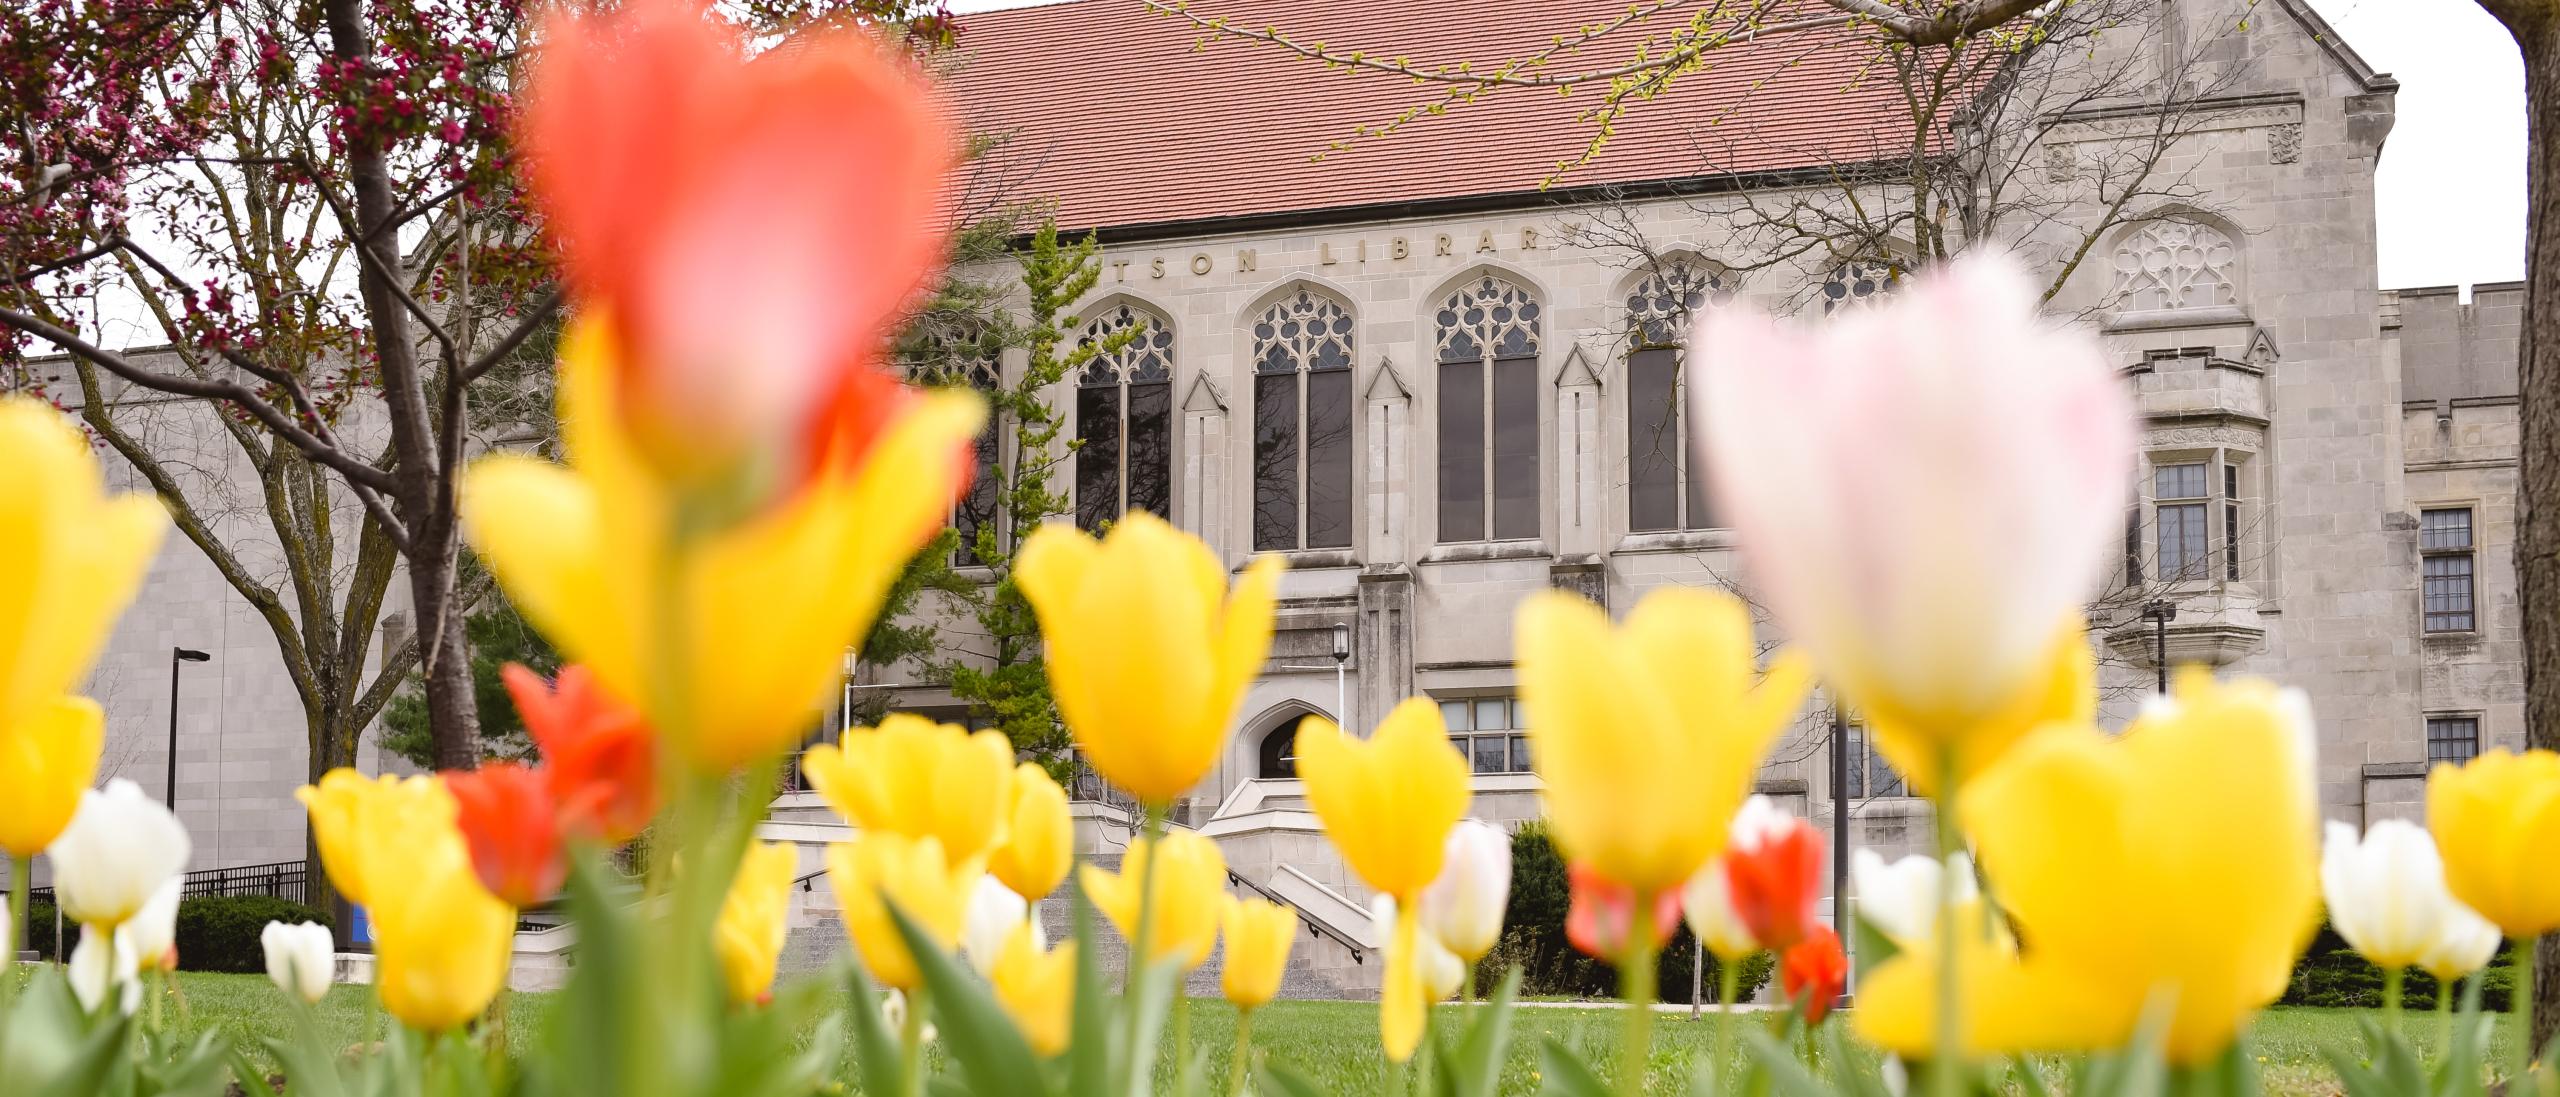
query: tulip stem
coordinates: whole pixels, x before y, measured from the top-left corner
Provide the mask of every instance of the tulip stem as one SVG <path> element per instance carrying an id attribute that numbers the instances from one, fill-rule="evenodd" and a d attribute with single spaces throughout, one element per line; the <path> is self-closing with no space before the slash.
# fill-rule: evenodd
<path id="1" fill-rule="evenodd" d="M 14 1003 L 20 974 L 16 969 L 20 943 L 31 930 L 26 926 L 32 915 L 29 902 L 29 880 L 32 856 L 14 856 L 11 861 L 10 894 L 7 911 L 0 913 L 0 924 L 5 924 L 5 930 L 0 933 L 0 967 L 0 1008 Z"/>
<path id="2" fill-rule="evenodd" d="M 2403 968 L 2393 967 L 2385 970 L 2383 991 L 2386 1029 L 2396 1035 L 2400 1032 L 2405 972 Z"/>
<path id="3" fill-rule="evenodd" d="M 1167 807 L 1151 802 L 1144 805 L 1140 839 L 1130 844 L 1127 856 L 1136 860 L 1141 847 L 1147 851 L 1136 866 L 1124 862 L 1122 872 L 1140 871 L 1137 928 L 1129 949 L 1129 991 L 1134 997 L 1147 993 L 1142 983 L 1155 974 L 1150 946 L 1155 922 L 1157 864 L 1155 847 L 1164 833 Z M 1152 1048 L 1140 1047 L 1145 1008 L 1127 1009 L 1126 1063 L 1130 1072 L 1122 1091 L 1134 1094 L 1148 1092 L 1153 1064 Z"/>
<path id="4" fill-rule="evenodd" d="M 1933 800 L 1933 823 L 1940 866 L 1935 939 L 1938 948 L 1934 1053 L 1930 1067 L 1929 1090 L 1933 1097 L 1957 1097 L 1961 1039 L 1958 1012 L 1960 1008 L 1957 913 L 1958 880 L 1954 872 L 1946 870 L 1962 843 L 1955 817 L 1957 773 L 1956 750 L 1951 743 L 1939 746 Z"/>
<path id="5" fill-rule="evenodd" d="M 1622 998 L 1626 1001 L 1617 1089 L 1623 1094 L 1639 1097 L 1643 1094 L 1649 1058 L 1650 1034 L 1658 974 L 1651 913 L 1656 897 L 1648 891 L 1638 890 L 1634 898 L 1633 919 L 1627 930 L 1629 939 L 1619 973 Z"/>
<path id="6" fill-rule="evenodd" d="M 1718 956 L 1718 1016 L 1712 1075 L 1716 1095 L 1720 1095 L 1728 1090 L 1726 1081 L 1732 1069 L 1731 1056 L 1732 1029 L 1735 1000 L 1739 993 L 1740 961 L 1729 961 Z"/>
<path id="7" fill-rule="evenodd" d="M 904 1097 L 922 1097 L 925 1091 L 925 1057 L 923 1031 L 926 1024 L 927 991 L 920 982 L 905 993 L 905 1009 L 901 1027 L 902 1065 L 901 1090 Z"/>
<path id="8" fill-rule="evenodd" d="M 1230 1097 L 1241 1097 L 1246 1092 L 1251 1051 L 1251 1031 L 1253 1011 L 1248 1009 L 1238 1011 L 1234 1034 L 1234 1046 L 1231 1058 L 1227 1092 Z"/>

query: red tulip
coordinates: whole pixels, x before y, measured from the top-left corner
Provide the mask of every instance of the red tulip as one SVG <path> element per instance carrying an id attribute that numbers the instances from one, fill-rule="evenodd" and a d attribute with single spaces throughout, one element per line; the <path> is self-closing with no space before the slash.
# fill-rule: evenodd
<path id="1" fill-rule="evenodd" d="M 1570 904 L 1565 927 L 1570 944 L 1588 955 L 1614 962 L 1622 958 L 1633 939 L 1631 932 L 1636 914 L 1634 889 L 1604 878 L 1580 863 L 1568 865 Z M 1668 940 L 1678 923 L 1680 896 L 1676 889 L 1667 889 L 1654 897 L 1647 927 L 1657 950 Z"/>
<path id="2" fill-rule="evenodd" d="M 1816 925 L 1816 905 L 1823 880 L 1825 857 L 1821 834 L 1806 821 L 1786 814 L 1765 798 L 1756 796 L 1747 801 L 1735 820 L 1733 836 L 1724 856 L 1730 897 L 1734 911 L 1761 946 L 1782 952 L 1806 936 Z"/>
<path id="3" fill-rule="evenodd" d="M 1808 1025 L 1819 1023 L 1846 986 L 1848 964 L 1840 940 L 1830 926 L 1816 924 L 1797 943 L 1783 952 L 1780 963 L 1781 986 L 1790 1001 L 1803 1007 Z"/>
<path id="4" fill-rule="evenodd" d="M 470 771 L 448 771 L 441 778 L 457 805 L 456 823 L 465 838 L 475 872 L 485 887 L 500 899 L 518 908 L 536 905 L 556 895 L 566 875 L 561 829 L 543 775 L 533 768 L 516 762 L 498 762 Z"/>
<path id="5" fill-rule="evenodd" d="M 577 664 L 561 668 L 556 683 L 546 683 L 536 672 L 516 663 L 503 668 L 500 674 L 542 758 L 542 771 L 561 831 L 570 836 L 618 846 L 643 830 L 656 811 L 655 742 L 638 712 L 606 693 L 588 669 Z"/>
<path id="6" fill-rule="evenodd" d="M 699 0 L 637 0 L 614 14 L 552 16 L 546 27 L 520 123 L 533 195 L 561 249 L 568 280 L 583 310 L 601 318 L 626 385 L 622 413 L 650 460 L 665 473 L 729 467 L 757 446 L 781 460 L 767 469 L 819 459 L 850 401 L 867 424 L 887 420 L 877 364 L 899 318 L 928 281 L 945 242 L 947 220 L 936 207 L 956 145 L 912 66 L 857 30 L 831 29 L 804 34 L 749 61 L 742 34 Z"/>

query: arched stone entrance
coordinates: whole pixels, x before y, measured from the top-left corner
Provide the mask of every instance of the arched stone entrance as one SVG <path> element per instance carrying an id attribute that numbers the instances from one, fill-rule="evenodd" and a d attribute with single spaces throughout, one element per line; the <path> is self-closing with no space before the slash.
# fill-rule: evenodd
<path id="1" fill-rule="evenodd" d="M 1254 725 L 1258 730 L 1247 740 L 1255 744 L 1255 764 L 1253 776 L 1260 779 L 1292 779 L 1297 777 L 1295 744 L 1299 724 L 1308 717 L 1326 715 L 1312 706 L 1292 701 L 1276 707 L 1255 721 Z"/>

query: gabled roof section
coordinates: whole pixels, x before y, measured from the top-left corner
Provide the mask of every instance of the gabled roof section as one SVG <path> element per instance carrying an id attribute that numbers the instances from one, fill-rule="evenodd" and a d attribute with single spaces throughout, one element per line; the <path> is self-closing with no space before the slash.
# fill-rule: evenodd
<path id="1" fill-rule="evenodd" d="M 963 17 L 960 60 L 945 87 L 971 130 L 1008 140 L 995 155 L 1024 195 L 1055 200 L 1061 227 L 1130 237 L 1205 230 L 1254 218 L 1312 221 L 1383 215 L 1437 203 L 1536 206 L 1547 189 L 1692 181 L 1699 185 L 1888 158 L 1900 101 L 1871 44 L 1841 29 L 1786 34 L 1710 53 L 1706 66 L 1626 111 L 1597 161 L 1561 173 L 1598 131 L 1585 116 L 1600 104 L 1607 83 L 1582 84 L 1571 92 L 1505 87 L 1441 114 L 1424 113 L 1383 139 L 1359 133 L 1445 99 L 1445 88 L 1383 73 L 1334 71 L 1270 45 L 1215 37 L 1183 18 L 1149 11 L 1140 0 L 1072 0 Z M 1276 28 L 1301 41 L 1436 64 L 1466 62 L 1482 66 L 1552 48 L 1557 33 L 1627 14 L 1625 0 L 1511 0 L 1473 5 L 1437 0 L 1193 0 L 1192 11 L 1240 26 Z M 1649 39 L 1657 52 L 1691 12 L 1680 8 L 1651 16 L 1553 62 L 1552 72 L 1587 72 L 1626 61 Z"/>
<path id="2" fill-rule="evenodd" d="M 2370 92 L 2397 90 L 2399 82 L 2389 74 L 2378 72 L 2337 33 L 2333 27 L 2304 0 L 2280 0 L 2281 5 L 2323 49 Z"/>

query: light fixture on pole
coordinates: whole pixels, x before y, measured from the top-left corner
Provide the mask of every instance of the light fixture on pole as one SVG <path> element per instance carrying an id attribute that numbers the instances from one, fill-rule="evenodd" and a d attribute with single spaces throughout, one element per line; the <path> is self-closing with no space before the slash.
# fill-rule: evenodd
<path id="1" fill-rule="evenodd" d="M 2144 604 L 2141 617 L 2154 623 L 2155 641 L 2155 659 L 2158 692 L 2164 695 L 2168 692 L 2169 672 L 2166 654 L 2166 625 L 2177 616 L 2177 607 L 2175 603 L 2166 599 L 2155 599 Z"/>
<path id="2" fill-rule="evenodd" d="M 1348 623 L 1337 623 L 1331 628 L 1332 649 L 1337 681 L 1337 710 L 1346 725 L 1350 724 L 1347 702 L 1346 668 L 1351 649 L 1351 631 Z"/>
<path id="3" fill-rule="evenodd" d="M 177 770 L 179 681 L 181 664 L 185 662 L 208 662 L 211 658 L 210 653 L 174 646 L 172 650 L 168 743 L 164 805 L 174 811 L 175 803 L 174 795 Z"/>

